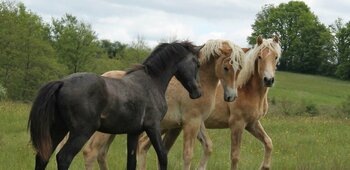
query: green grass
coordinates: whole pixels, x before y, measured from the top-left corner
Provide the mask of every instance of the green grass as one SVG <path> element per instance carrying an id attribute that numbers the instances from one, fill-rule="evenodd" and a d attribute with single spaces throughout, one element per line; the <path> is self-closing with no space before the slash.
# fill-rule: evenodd
<path id="1" fill-rule="evenodd" d="M 285 116 L 274 114 L 270 114 L 262 120 L 263 126 L 273 141 L 274 147 L 273 151 L 272 164 L 272 169 L 326 169 L 350 169 L 350 147 L 349 143 L 350 139 L 350 121 L 344 117 L 332 118 L 325 116 L 307 117 L 309 116 Z M 27 104 L 15 102 L 0 102 L 0 170 L 5 169 L 21 170 L 34 169 L 34 153 L 29 141 L 29 136 L 27 132 L 27 123 L 29 111 L 31 106 Z M 285 99 L 292 101 L 299 101 L 303 100 L 312 102 L 318 106 L 335 108 L 345 100 L 346 96 L 350 95 L 350 83 L 345 81 L 341 81 L 328 78 L 290 73 L 278 72 L 276 79 L 276 86 L 270 90 L 270 96 L 275 98 L 276 105 Z M 222 130 L 209 130 L 210 137 L 212 138 L 214 145 L 214 152 L 209 160 L 208 169 L 222 170 L 229 169 L 230 165 L 230 134 L 228 129 Z M 249 134 L 245 132 L 243 138 L 241 149 L 241 155 L 239 163 L 239 169 L 258 169 L 263 158 L 264 149 L 261 143 Z M 115 140 L 110 149 L 108 157 L 108 163 L 111 169 L 125 169 L 126 165 L 126 140 L 125 135 L 119 135 Z M 169 169 L 182 169 L 182 136 L 181 134 L 169 154 Z M 84 168 L 83 156 L 80 152 L 74 160 L 70 169 L 75 170 L 79 170 Z M 147 166 L 152 170 L 157 168 L 157 161 L 154 150 L 151 148 L 148 157 Z M 199 142 L 196 142 L 195 154 L 192 164 L 192 170 L 197 166 L 202 152 Z M 47 169 L 56 169 L 56 162 L 54 157 L 52 157 Z M 96 164 L 94 169 L 98 169 Z"/>
<path id="2" fill-rule="evenodd" d="M 275 80 L 275 85 L 269 92 L 269 97 L 274 97 L 278 100 L 286 99 L 292 101 L 299 101 L 301 100 L 314 103 L 321 106 L 336 106 L 340 104 L 345 100 L 347 96 L 350 96 L 350 81 L 343 81 L 331 78 L 318 76 L 301 74 L 285 72 L 277 72 Z"/>

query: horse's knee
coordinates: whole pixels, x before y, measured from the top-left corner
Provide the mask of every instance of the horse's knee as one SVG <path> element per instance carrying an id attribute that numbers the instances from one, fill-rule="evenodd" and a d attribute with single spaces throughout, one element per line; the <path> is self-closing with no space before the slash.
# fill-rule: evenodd
<path id="1" fill-rule="evenodd" d="M 265 144 L 266 150 L 272 151 L 273 147 L 272 141 L 270 137 L 266 137 L 265 140 Z"/>
<path id="2" fill-rule="evenodd" d="M 240 157 L 239 159 L 239 154 L 238 153 L 235 153 L 231 154 L 231 161 L 232 165 L 236 165 L 239 161 Z"/>
<path id="3" fill-rule="evenodd" d="M 211 155 L 211 154 L 213 151 L 213 145 L 212 141 L 207 141 L 206 146 L 206 153 L 207 155 Z"/>
<path id="4" fill-rule="evenodd" d="M 193 152 L 189 149 L 185 150 L 184 149 L 184 153 L 183 158 L 185 162 L 187 161 L 191 161 L 191 160 L 193 157 Z"/>
<path id="5" fill-rule="evenodd" d="M 107 153 L 103 151 L 104 152 L 101 152 L 99 153 L 97 158 L 98 162 L 102 163 L 105 162 L 106 162 L 106 157 Z"/>

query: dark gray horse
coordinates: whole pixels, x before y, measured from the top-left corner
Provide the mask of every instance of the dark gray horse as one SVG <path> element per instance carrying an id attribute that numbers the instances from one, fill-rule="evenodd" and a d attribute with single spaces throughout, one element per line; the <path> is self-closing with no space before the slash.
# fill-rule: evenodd
<path id="1" fill-rule="evenodd" d="M 201 93 L 197 80 L 197 73 L 199 65 L 197 56 L 201 47 L 196 47 L 189 42 L 165 43 L 158 45 L 148 58 L 140 65 L 131 70 L 121 79 L 112 79 L 89 73 L 81 73 L 73 74 L 61 80 L 48 83 L 41 88 L 34 102 L 29 116 L 28 127 L 30 131 L 32 144 L 37 152 L 36 159 L 35 169 L 45 169 L 49 159 L 53 151 L 66 134 L 70 132 L 69 138 L 67 142 L 56 156 L 58 169 L 68 169 L 74 157 L 80 150 L 93 133 L 97 130 L 105 133 L 118 134 L 127 134 L 127 169 L 131 170 L 136 168 L 136 157 L 135 153 L 139 134 L 145 130 L 156 151 L 161 169 L 167 169 L 167 154 L 161 143 L 160 126 L 160 122 L 167 110 L 165 96 L 165 92 L 169 82 L 173 75 L 179 80 L 189 93 L 190 97 L 194 99 L 200 97 Z"/>

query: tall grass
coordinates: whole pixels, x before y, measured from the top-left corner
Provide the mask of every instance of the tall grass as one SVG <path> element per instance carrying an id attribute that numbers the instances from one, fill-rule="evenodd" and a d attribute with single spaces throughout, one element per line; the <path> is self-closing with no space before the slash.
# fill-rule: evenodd
<path id="1" fill-rule="evenodd" d="M 343 103 L 350 103 L 349 99 L 350 93 L 350 82 L 325 77 L 284 72 L 277 72 L 275 82 L 276 82 L 274 87 L 270 88 L 269 94 L 270 108 L 270 113 L 274 114 L 293 115 L 308 115 L 315 116 L 320 114 L 335 117 L 350 117 L 350 114 L 347 114 L 343 111 L 346 110 Z"/>
<path id="2" fill-rule="evenodd" d="M 272 164 L 272 169 L 316 169 L 350 169 L 350 144 L 350 120 L 345 116 L 327 116 L 327 114 L 335 114 L 339 108 L 344 114 L 349 107 L 350 83 L 322 77 L 302 75 L 292 73 L 278 72 L 276 79 L 276 86 L 270 89 L 270 109 L 268 115 L 262 121 L 263 126 L 273 141 L 274 146 Z M 10 169 L 21 170 L 34 169 L 34 153 L 30 143 L 27 128 L 27 121 L 31 104 L 13 102 L 0 101 L 0 169 Z M 221 130 L 208 130 L 214 144 L 214 151 L 209 161 L 208 170 L 224 170 L 230 168 L 230 133 L 228 129 Z M 241 150 L 241 158 L 239 162 L 239 169 L 258 169 L 263 159 L 264 148 L 261 143 L 248 133 L 244 132 Z M 108 162 L 110 169 L 126 169 L 126 140 L 125 135 L 118 135 L 110 148 L 108 156 Z M 182 134 L 169 153 L 169 169 L 182 169 Z M 70 169 L 79 170 L 84 168 L 83 156 L 80 152 L 74 159 Z M 152 147 L 147 158 L 148 169 L 157 169 L 157 159 Z M 202 150 L 200 144 L 196 142 L 195 152 L 192 165 L 193 169 L 198 165 Z M 47 169 L 56 169 L 56 161 L 53 155 Z M 310 112 L 299 116 L 292 116 L 306 112 Z M 291 116 L 285 116 L 288 111 Z M 320 113 L 313 115 L 311 112 Z M 98 169 L 97 164 L 94 169 Z"/>

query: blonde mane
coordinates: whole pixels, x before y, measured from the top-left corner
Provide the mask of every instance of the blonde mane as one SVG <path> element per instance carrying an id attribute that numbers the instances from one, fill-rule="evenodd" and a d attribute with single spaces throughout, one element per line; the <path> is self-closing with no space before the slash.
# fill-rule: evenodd
<path id="1" fill-rule="evenodd" d="M 246 55 L 243 68 L 240 72 L 237 80 L 238 86 L 238 87 L 242 87 L 243 85 L 247 83 L 247 82 L 251 77 L 254 73 L 255 65 L 256 58 L 258 57 L 258 53 L 267 48 L 272 51 L 276 53 L 278 58 L 277 59 L 277 63 L 281 56 L 281 48 L 279 43 L 277 43 L 271 39 L 263 39 L 263 41 L 261 45 L 259 46 L 256 44 L 253 49 L 249 50 L 247 54 Z"/>
<path id="2" fill-rule="evenodd" d="M 200 59 L 200 63 L 203 64 L 207 62 L 213 57 L 218 57 L 223 55 L 220 49 L 222 48 L 225 43 L 232 49 L 232 52 L 230 56 L 230 63 L 235 71 L 239 70 L 243 65 L 245 53 L 243 51 L 240 47 L 234 44 L 228 40 L 223 40 L 217 39 L 215 40 L 208 40 L 205 44 L 205 45 L 201 50 L 202 58 Z"/>

